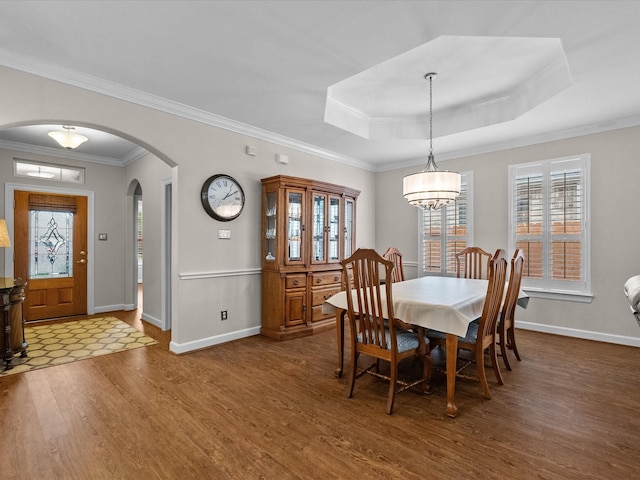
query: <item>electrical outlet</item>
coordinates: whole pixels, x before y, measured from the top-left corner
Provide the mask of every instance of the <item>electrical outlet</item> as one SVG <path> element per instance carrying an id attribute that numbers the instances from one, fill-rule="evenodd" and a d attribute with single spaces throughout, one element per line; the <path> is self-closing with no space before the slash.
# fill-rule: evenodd
<path id="1" fill-rule="evenodd" d="M 221 310 L 221 320 L 227 320 L 228 316 L 227 315 L 227 310 L 223 310 L 222 312 Z"/>

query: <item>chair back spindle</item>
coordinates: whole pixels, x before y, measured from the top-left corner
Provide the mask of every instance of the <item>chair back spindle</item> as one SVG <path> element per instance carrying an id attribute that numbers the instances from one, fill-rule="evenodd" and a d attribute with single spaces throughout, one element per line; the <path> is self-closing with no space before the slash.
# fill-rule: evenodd
<path id="1" fill-rule="evenodd" d="M 459 278 L 480 279 L 484 279 L 488 278 L 488 268 L 492 255 L 489 253 L 478 247 L 467 247 L 455 255 L 456 263 L 456 276 Z"/>
<path id="2" fill-rule="evenodd" d="M 499 249 L 489 263 L 489 279 L 486 297 L 480 322 L 480 330 L 482 333 L 484 343 L 492 342 L 496 334 L 498 317 L 502 307 L 507 268 L 507 262 L 505 250 Z"/>
<path id="3" fill-rule="evenodd" d="M 403 268 L 402 253 L 395 247 L 389 247 L 383 255 L 383 258 L 392 262 L 394 266 L 390 279 L 392 283 L 404 281 L 405 279 Z"/>
<path id="4" fill-rule="evenodd" d="M 393 319 L 392 294 L 391 289 L 385 289 L 380 282 L 379 264 L 382 264 L 385 275 L 389 275 L 393 267 L 392 263 L 383 259 L 374 259 L 371 251 L 365 256 L 354 260 L 350 263 L 351 277 L 351 283 L 347 275 L 347 302 L 349 315 L 353 315 L 359 342 L 388 350 L 387 344 L 393 344 L 394 338 L 387 342 L 387 335 L 394 335 L 391 331 L 387 332 L 385 326 L 385 318 L 390 315 Z M 381 292 L 384 288 L 384 298 Z"/>
<path id="5" fill-rule="evenodd" d="M 515 335 L 515 311 L 519 295 L 524 265 L 524 255 L 522 249 L 517 248 L 511 260 L 511 264 L 508 287 L 498 325 L 498 332 L 501 354 L 504 363 L 507 370 L 512 370 L 507 355 L 507 348 L 512 349 L 517 359 L 520 360 L 520 356 L 516 346 Z"/>

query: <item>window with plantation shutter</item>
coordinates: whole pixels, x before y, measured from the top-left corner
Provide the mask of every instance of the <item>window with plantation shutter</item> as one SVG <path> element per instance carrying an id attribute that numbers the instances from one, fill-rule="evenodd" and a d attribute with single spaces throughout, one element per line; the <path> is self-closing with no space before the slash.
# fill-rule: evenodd
<path id="1" fill-rule="evenodd" d="M 522 284 L 525 290 L 590 297 L 589 230 L 589 155 L 509 166 L 510 188 L 510 251 L 520 248 L 524 251 L 525 261 Z"/>
<path id="2" fill-rule="evenodd" d="M 468 245 L 472 245 L 472 197 L 471 193 L 472 177 L 472 172 L 461 173 L 461 192 L 456 200 L 440 210 L 422 210 L 420 217 L 420 230 L 421 240 L 420 245 L 421 251 L 419 255 L 419 276 L 430 275 L 455 275 L 455 254 L 463 249 Z"/>

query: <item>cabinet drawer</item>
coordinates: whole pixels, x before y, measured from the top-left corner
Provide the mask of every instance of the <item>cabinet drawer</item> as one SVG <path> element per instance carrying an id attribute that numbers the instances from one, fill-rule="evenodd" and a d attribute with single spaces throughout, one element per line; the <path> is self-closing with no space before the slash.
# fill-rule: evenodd
<path id="1" fill-rule="evenodd" d="M 332 272 L 314 273 L 312 277 L 312 286 L 324 285 L 339 284 L 341 283 L 342 275 L 342 271 L 330 271 Z"/>
<path id="2" fill-rule="evenodd" d="M 325 320 L 331 318 L 335 318 L 335 314 L 327 314 L 323 313 L 321 304 L 318 306 L 313 306 L 312 309 L 312 322 L 317 322 L 323 320 Z"/>
<path id="3" fill-rule="evenodd" d="M 297 274 L 295 275 L 287 275 L 285 278 L 285 288 L 288 289 L 304 287 L 306 286 L 307 277 L 306 274 Z"/>
<path id="4" fill-rule="evenodd" d="M 312 289 L 312 306 L 322 306 L 325 300 L 329 298 L 335 294 L 341 291 L 341 287 L 331 287 L 333 288 Z"/>

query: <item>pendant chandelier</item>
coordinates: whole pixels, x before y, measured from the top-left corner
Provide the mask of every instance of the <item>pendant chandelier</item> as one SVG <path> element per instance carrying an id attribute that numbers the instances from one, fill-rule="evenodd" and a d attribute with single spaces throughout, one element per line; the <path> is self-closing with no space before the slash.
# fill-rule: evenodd
<path id="1" fill-rule="evenodd" d="M 454 200 L 460 194 L 461 186 L 461 177 L 459 173 L 439 170 L 435 162 L 432 144 L 433 134 L 432 81 L 436 73 L 427 73 L 424 78 L 429 80 L 429 95 L 430 101 L 429 120 L 430 130 L 429 134 L 430 144 L 427 164 L 423 170 L 417 173 L 405 176 L 403 180 L 403 195 L 411 205 L 428 210 L 437 210 Z"/>
<path id="2" fill-rule="evenodd" d="M 76 133 L 71 132 L 76 128 L 72 126 L 63 126 L 64 131 L 52 131 L 47 134 L 54 139 L 63 147 L 67 149 L 75 149 L 81 144 L 87 141 L 89 139 L 87 137 Z"/>

